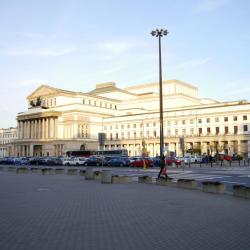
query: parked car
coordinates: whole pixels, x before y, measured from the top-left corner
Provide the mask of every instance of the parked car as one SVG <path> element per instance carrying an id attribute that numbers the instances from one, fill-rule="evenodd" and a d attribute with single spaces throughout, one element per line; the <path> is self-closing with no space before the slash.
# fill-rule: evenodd
<path id="1" fill-rule="evenodd" d="M 192 156 L 184 156 L 184 163 L 186 164 L 191 163 L 195 163 L 195 157 L 191 155 Z"/>
<path id="2" fill-rule="evenodd" d="M 121 166 L 119 167 L 129 166 L 130 162 L 127 158 L 124 158 L 121 157 L 117 158 L 112 158 L 107 162 L 107 166 Z"/>
<path id="3" fill-rule="evenodd" d="M 101 159 L 97 157 L 90 157 L 85 161 L 84 166 L 101 166 L 102 164 L 102 159 Z"/>
<path id="4" fill-rule="evenodd" d="M 14 163 L 16 165 L 29 165 L 29 158 L 25 157 L 18 157 L 20 158 L 15 158 Z"/>
<path id="5" fill-rule="evenodd" d="M 41 157 L 33 157 L 29 158 L 29 165 L 43 165 L 43 161 Z"/>
<path id="6" fill-rule="evenodd" d="M 74 166 L 75 165 L 75 161 L 74 157 L 66 157 L 68 158 L 63 158 L 62 165 L 65 166 Z"/>
<path id="7" fill-rule="evenodd" d="M 130 162 L 129 166 L 132 167 L 144 167 L 144 166 L 148 167 L 152 167 L 153 161 L 152 163 L 146 158 L 139 157 L 134 160 L 135 161 Z"/>
<path id="8" fill-rule="evenodd" d="M 74 165 L 79 166 L 83 166 L 85 162 L 86 162 L 88 158 L 84 157 L 75 157 L 74 160 Z"/>

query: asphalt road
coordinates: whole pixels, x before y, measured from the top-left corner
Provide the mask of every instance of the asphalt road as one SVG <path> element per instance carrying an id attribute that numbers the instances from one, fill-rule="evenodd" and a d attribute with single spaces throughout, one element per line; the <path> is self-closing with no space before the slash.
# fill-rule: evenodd
<path id="1" fill-rule="evenodd" d="M 216 181 L 225 183 L 228 191 L 232 190 L 232 185 L 241 185 L 250 186 L 250 166 L 236 166 L 232 167 L 226 166 L 222 166 L 222 167 L 218 165 L 211 168 L 209 165 L 200 167 L 197 165 L 190 168 L 186 165 L 178 168 L 168 167 L 167 172 L 169 177 L 173 178 L 173 181 L 177 181 L 179 179 L 193 179 L 197 181 L 200 186 L 203 181 Z M 133 176 L 135 181 L 137 181 L 137 176 L 148 175 L 152 176 L 154 180 L 158 177 L 159 168 L 149 168 L 145 170 L 140 168 L 102 167 L 93 167 L 94 169 L 99 170 L 106 169 L 110 169 L 114 175 L 124 175 Z M 55 166 L 39 166 L 42 167 L 51 167 L 56 168 Z M 6 170 L 9 166 L 2 166 Z M 79 169 L 83 169 L 87 167 L 77 167 Z M 63 167 L 66 168 L 74 168 L 72 167 Z"/>

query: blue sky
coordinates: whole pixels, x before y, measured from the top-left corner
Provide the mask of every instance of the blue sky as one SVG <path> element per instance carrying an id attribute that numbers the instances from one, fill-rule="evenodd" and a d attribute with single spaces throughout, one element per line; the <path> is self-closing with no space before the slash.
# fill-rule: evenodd
<path id="1" fill-rule="evenodd" d="M 114 81 L 121 88 L 137 84 L 158 81 L 158 46 L 156 38 L 150 36 L 151 29 L 166 27 L 170 34 L 162 39 L 163 72 L 163 79 L 178 79 L 196 85 L 199 89 L 199 96 L 212 98 L 222 101 L 228 101 L 245 99 L 250 100 L 250 69 L 249 65 L 250 45 L 250 0 L 179 0 L 171 1 L 167 0 L 109 1 L 60 0 L 26 1 L 10 0 L 0 2 L 0 91 L 1 95 L 0 112 L 0 127 L 16 126 L 16 114 L 27 108 L 26 97 L 41 84 L 48 84 L 52 86 L 69 90 L 86 92 L 93 89 L 96 83 Z"/>

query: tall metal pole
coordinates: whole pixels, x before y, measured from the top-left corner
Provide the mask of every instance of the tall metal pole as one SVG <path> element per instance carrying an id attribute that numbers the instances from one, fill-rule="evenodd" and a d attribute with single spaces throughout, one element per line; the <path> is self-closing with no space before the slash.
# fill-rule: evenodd
<path id="1" fill-rule="evenodd" d="M 160 178 L 164 168 L 166 164 L 164 154 L 164 141 L 163 122 L 163 104 L 162 77 L 162 71 L 161 52 L 161 37 L 168 34 L 168 31 L 163 29 L 156 29 L 156 30 L 151 32 L 151 35 L 154 36 L 158 37 L 159 41 L 159 91 L 160 109 L 160 171 L 158 175 L 158 178 Z"/>
<path id="2" fill-rule="evenodd" d="M 163 124 L 163 105 L 162 88 L 162 70 L 161 53 L 161 37 L 160 35 L 158 36 L 159 40 L 159 87 L 160 111 L 160 156 L 163 161 L 164 164 L 165 162 L 164 157 L 164 141 Z M 165 163 L 164 165 L 165 168 Z"/>

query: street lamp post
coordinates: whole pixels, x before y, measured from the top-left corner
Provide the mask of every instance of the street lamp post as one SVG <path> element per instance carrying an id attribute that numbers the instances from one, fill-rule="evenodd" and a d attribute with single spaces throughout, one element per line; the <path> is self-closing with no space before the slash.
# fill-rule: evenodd
<path id="1" fill-rule="evenodd" d="M 164 147 L 164 142 L 163 123 L 163 107 L 162 88 L 162 71 L 161 52 L 161 37 L 166 36 L 168 33 L 169 32 L 165 29 L 155 29 L 157 30 L 153 30 L 151 33 L 152 36 L 158 37 L 159 45 L 159 90 L 160 108 L 160 156 L 161 162 L 160 167 L 160 171 L 158 175 L 158 178 L 160 178 L 162 172 L 165 167 Z"/>

